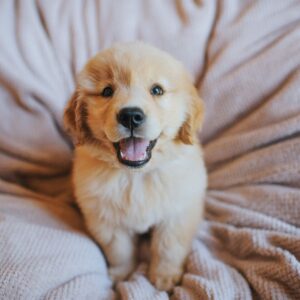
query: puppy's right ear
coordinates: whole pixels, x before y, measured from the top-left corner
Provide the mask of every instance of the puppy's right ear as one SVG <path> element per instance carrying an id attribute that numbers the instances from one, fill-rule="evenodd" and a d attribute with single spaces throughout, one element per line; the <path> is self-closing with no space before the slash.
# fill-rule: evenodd
<path id="1" fill-rule="evenodd" d="M 78 135 L 77 116 L 76 110 L 77 112 L 79 101 L 78 96 L 79 96 L 77 91 L 75 91 L 72 96 L 70 100 L 68 102 L 64 112 L 64 118 L 63 118 L 65 130 L 71 137 L 75 145 L 79 143 Z"/>

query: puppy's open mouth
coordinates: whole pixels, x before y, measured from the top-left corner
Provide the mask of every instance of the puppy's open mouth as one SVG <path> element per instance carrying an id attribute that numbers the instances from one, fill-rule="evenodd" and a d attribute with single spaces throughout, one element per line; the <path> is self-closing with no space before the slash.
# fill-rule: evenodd
<path id="1" fill-rule="evenodd" d="M 141 167 L 145 165 L 151 158 L 151 153 L 156 143 L 156 140 L 152 140 L 152 141 L 145 139 L 132 136 L 128 138 L 123 139 L 116 143 L 113 144 L 117 152 L 117 156 L 119 161 L 123 164 L 132 167 Z"/>

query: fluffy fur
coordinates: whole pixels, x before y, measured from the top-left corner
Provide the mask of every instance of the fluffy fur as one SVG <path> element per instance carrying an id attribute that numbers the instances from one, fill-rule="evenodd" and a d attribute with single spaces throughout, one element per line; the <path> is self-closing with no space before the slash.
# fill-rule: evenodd
<path id="1" fill-rule="evenodd" d="M 109 273 L 114 280 L 123 280 L 134 270 L 136 261 L 135 256 L 135 245 L 137 235 L 152 229 L 151 254 L 151 261 L 149 269 L 149 279 L 158 289 L 169 290 L 180 280 L 185 260 L 190 249 L 192 240 L 202 216 L 203 199 L 206 186 L 206 174 L 201 151 L 196 134 L 200 127 L 203 119 L 203 104 L 196 91 L 189 76 L 180 63 L 166 53 L 139 42 L 134 43 L 119 44 L 98 54 L 89 61 L 79 76 L 76 90 L 65 111 L 64 119 L 66 128 L 75 141 L 76 146 L 73 173 L 73 177 L 76 199 L 82 211 L 88 228 L 103 250 L 109 263 Z M 134 131 L 137 136 L 150 140 L 157 139 L 150 161 L 140 168 L 135 169 L 124 165 L 117 158 L 116 150 L 113 144 L 129 136 L 128 130 L 118 123 L 116 116 L 123 107 L 139 107 L 146 115 L 146 122 Z M 151 94 L 150 89 L 155 83 L 163 87 L 164 94 L 157 96 Z M 114 94 L 108 98 L 100 95 L 106 86 L 113 87 Z"/>

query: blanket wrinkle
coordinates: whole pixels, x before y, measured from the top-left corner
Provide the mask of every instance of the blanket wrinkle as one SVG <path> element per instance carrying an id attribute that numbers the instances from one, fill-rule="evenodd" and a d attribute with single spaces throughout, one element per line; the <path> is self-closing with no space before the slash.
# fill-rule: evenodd
<path id="1" fill-rule="evenodd" d="M 300 4 L 299 0 L 273 1 L 207 0 L 200 1 L 188 0 L 169 1 L 149 0 L 114 1 L 104 0 L 77 1 L 1 0 L 0 5 L 0 294 L 0 299 L 66 299 L 133 300 L 264 299 L 300 299 L 300 109 L 299 92 L 300 72 L 299 68 Z M 195 237 L 181 282 L 170 295 L 155 289 L 147 278 L 148 261 L 141 262 L 131 277 L 114 288 L 107 274 L 107 267 L 103 253 L 86 231 L 82 217 L 73 202 L 70 177 L 72 158 L 72 148 L 63 128 L 62 116 L 64 107 L 75 87 L 76 75 L 91 56 L 117 42 L 137 40 L 145 41 L 166 51 L 183 62 L 195 80 L 197 89 L 205 102 L 206 112 L 204 125 L 199 137 L 204 145 L 204 154 L 209 175 L 209 189 L 207 193 L 205 218 Z M 142 254 L 150 250 L 146 247 Z"/>

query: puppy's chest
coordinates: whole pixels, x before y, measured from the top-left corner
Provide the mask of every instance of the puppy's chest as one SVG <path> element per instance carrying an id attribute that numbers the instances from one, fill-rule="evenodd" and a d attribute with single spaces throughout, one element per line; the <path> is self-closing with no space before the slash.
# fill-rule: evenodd
<path id="1" fill-rule="evenodd" d="M 173 190 L 169 186 L 168 180 L 157 174 L 150 176 L 121 176 L 108 180 L 98 178 L 94 178 L 92 185 L 97 187 L 97 193 L 94 188 L 95 195 L 89 204 L 93 212 L 97 214 L 99 218 L 103 219 L 107 222 L 117 223 L 121 226 L 124 226 L 138 232 L 143 232 L 153 225 L 161 220 L 171 209 L 171 202 Z"/>

